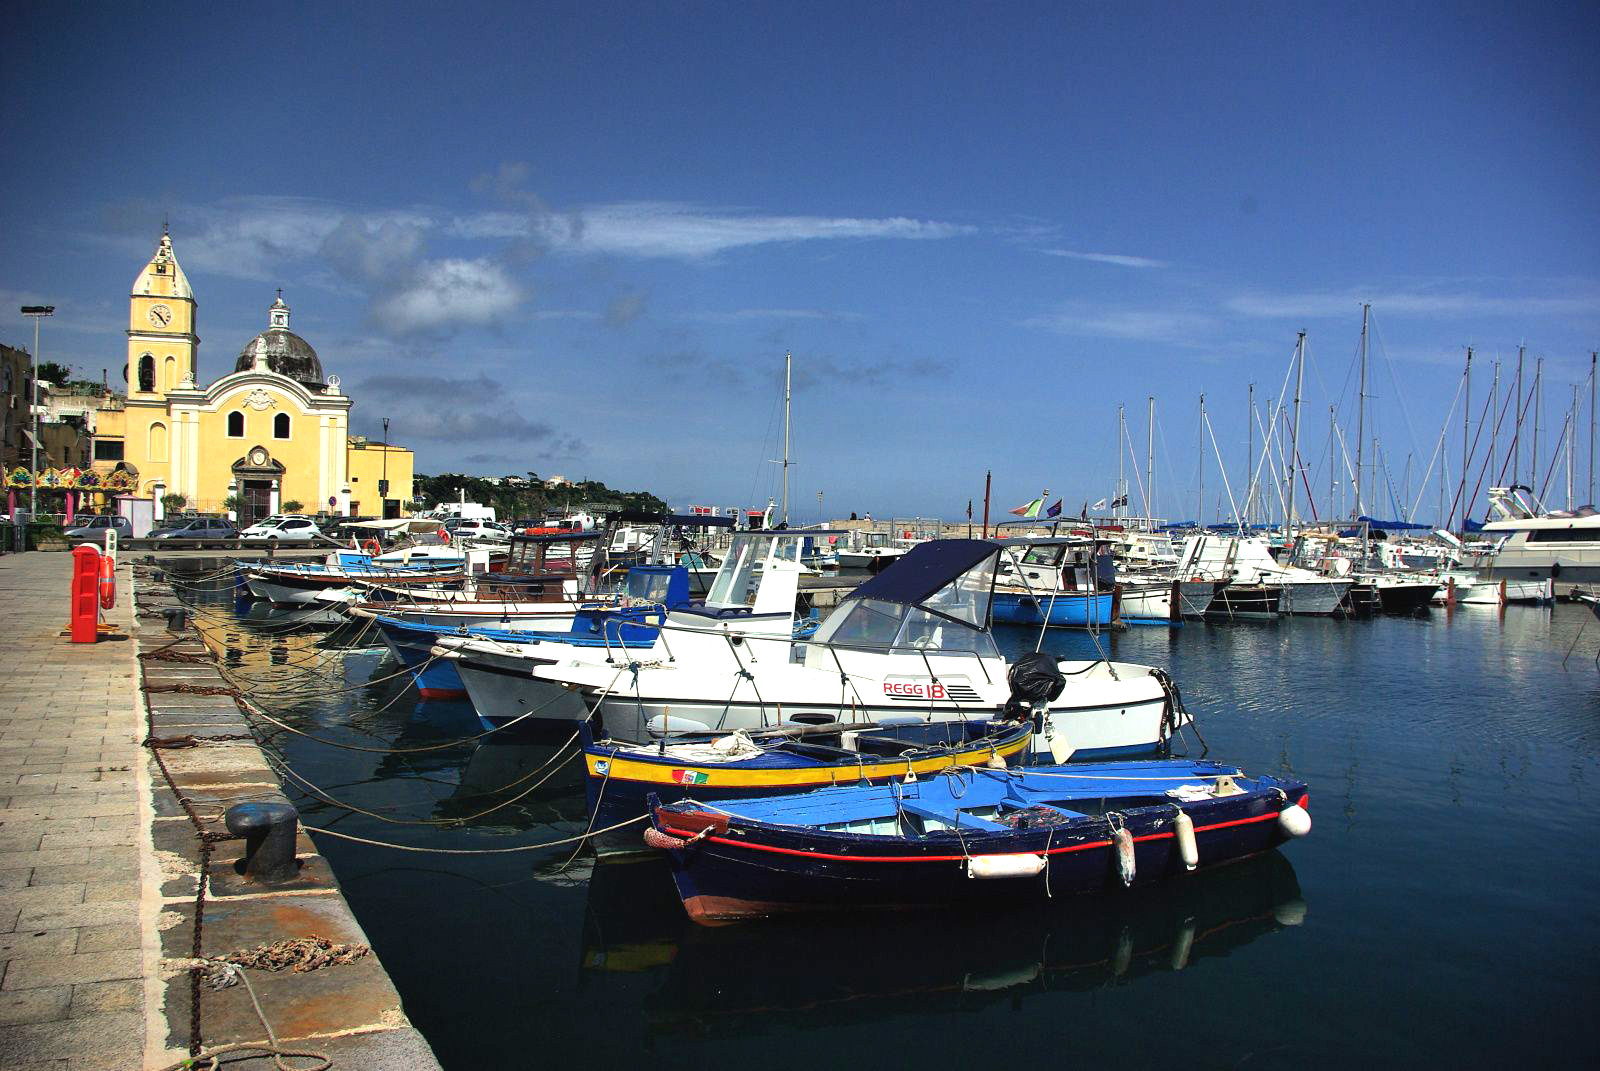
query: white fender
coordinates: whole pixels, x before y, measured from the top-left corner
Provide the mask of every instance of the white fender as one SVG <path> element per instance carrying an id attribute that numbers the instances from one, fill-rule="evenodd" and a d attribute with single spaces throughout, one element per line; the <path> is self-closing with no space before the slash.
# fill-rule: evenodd
<path id="1" fill-rule="evenodd" d="M 1042 855 L 1027 853 L 981 855 L 968 859 L 968 878 L 983 879 L 1029 877 L 1038 875 L 1045 868 L 1046 860 Z"/>
<path id="2" fill-rule="evenodd" d="M 1310 832 L 1312 823 L 1310 815 L 1304 808 L 1296 804 L 1292 804 L 1282 809 L 1278 817 L 1278 822 L 1282 830 L 1290 837 L 1301 837 L 1306 835 Z"/>
<path id="3" fill-rule="evenodd" d="M 1118 828 L 1113 835 L 1113 841 L 1117 854 L 1119 873 L 1124 886 L 1130 886 L 1134 880 L 1136 869 L 1136 863 L 1133 838 L 1130 832 L 1125 828 Z"/>
<path id="4" fill-rule="evenodd" d="M 1187 870 L 1195 870 L 1198 863 L 1198 848 L 1192 820 L 1186 813 L 1180 811 L 1174 819 L 1174 832 L 1181 857 Z"/>

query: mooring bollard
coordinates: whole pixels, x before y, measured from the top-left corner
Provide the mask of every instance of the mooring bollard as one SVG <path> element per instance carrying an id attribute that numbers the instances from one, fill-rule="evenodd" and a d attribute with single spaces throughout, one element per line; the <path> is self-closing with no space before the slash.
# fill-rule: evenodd
<path id="1" fill-rule="evenodd" d="M 294 877 L 298 871 L 295 852 L 298 824 L 297 810 L 288 803 L 253 802 L 233 805 L 225 812 L 224 820 L 227 831 L 245 838 L 244 872 L 246 877 L 263 882 L 283 881 Z"/>
<path id="2" fill-rule="evenodd" d="M 187 625 L 188 610 L 183 607 L 169 607 L 162 610 L 166 619 L 168 632 L 179 632 L 184 631 Z"/>

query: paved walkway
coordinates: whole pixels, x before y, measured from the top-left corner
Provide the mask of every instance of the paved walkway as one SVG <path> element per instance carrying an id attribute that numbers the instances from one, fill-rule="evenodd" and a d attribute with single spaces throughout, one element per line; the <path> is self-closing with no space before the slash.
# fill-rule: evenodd
<path id="1" fill-rule="evenodd" d="M 146 980 L 156 968 L 141 946 L 141 816 L 136 771 L 143 758 L 137 701 L 135 643 L 128 639 L 75 646 L 59 635 L 67 620 L 71 556 L 64 553 L 0 554 L 0 788 L 0 1069 L 28 1068 L 32 1071 L 127 1071 L 145 1066 Z M 128 567 L 119 570 L 118 607 L 105 616 L 127 635 L 133 629 Z"/>

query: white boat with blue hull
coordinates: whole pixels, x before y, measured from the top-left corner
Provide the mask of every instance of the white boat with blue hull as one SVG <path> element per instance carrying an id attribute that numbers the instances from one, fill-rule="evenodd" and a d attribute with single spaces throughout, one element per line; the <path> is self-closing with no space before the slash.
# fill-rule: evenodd
<path id="1" fill-rule="evenodd" d="M 739 533 L 733 537 L 705 602 L 671 607 L 658 634 L 647 640 L 563 640 L 542 638 L 537 642 L 512 642 L 480 636 L 442 636 L 433 653 L 452 662 L 481 720 L 490 727 L 520 720 L 581 721 L 589 716 L 591 706 L 575 692 L 535 676 L 537 668 L 565 661 L 594 666 L 609 676 L 620 677 L 632 663 L 689 664 L 730 649 L 775 659 L 788 657 L 795 630 L 802 541 L 816 532 L 777 531 Z"/>
<path id="2" fill-rule="evenodd" d="M 441 608 L 405 609 L 391 608 L 389 614 L 370 607 L 357 608 L 352 613 L 371 618 L 394 656 L 412 671 L 415 685 L 423 699 L 468 697 L 453 660 L 434 656 L 432 650 L 443 636 L 480 638 L 511 644 L 550 642 L 603 647 L 608 643 L 653 642 L 655 631 L 668 609 L 688 602 L 687 570 L 680 566 L 637 565 L 629 569 L 621 592 L 602 596 L 573 596 L 541 604 L 517 604 L 518 613 L 489 616 L 493 603 L 474 603 L 440 612 Z M 470 614 L 474 607 L 483 612 L 475 620 Z"/>
<path id="3" fill-rule="evenodd" d="M 1011 678 L 1014 667 L 999 654 L 990 629 L 990 609 L 999 545 L 983 540 L 944 540 L 925 543 L 845 597 L 811 639 L 791 645 L 802 653 L 793 657 L 787 644 L 707 644 L 697 658 L 600 665 L 573 658 L 535 669 L 540 680 L 565 686 L 598 711 L 604 732 L 618 739 L 639 740 L 665 735 L 770 728 L 804 723 L 968 720 L 991 717 L 1020 701 Z M 1187 720 L 1164 678 L 1148 667 L 1105 660 L 1065 662 L 1039 654 L 1029 657 L 1048 664 L 1055 693 L 1027 704 L 1040 716 L 1039 747 L 1064 758 L 1144 754 L 1158 751 Z M 676 643 L 671 621 L 663 634 Z"/>

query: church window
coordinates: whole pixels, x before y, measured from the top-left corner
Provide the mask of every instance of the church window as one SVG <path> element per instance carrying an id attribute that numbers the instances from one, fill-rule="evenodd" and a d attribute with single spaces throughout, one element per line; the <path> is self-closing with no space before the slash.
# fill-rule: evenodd
<path id="1" fill-rule="evenodd" d="M 241 439 L 245 433 L 245 421 L 244 414 L 240 411 L 233 411 L 228 414 L 227 423 L 227 436 Z"/>
<path id="2" fill-rule="evenodd" d="M 142 392 L 155 392 L 155 366 L 153 356 L 147 353 L 140 357 L 138 364 L 138 389 Z"/>
<path id="3" fill-rule="evenodd" d="M 164 362 L 164 379 L 167 391 L 173 390 L 178 386 L 177 377 L 177 363 L 176 358 L 172 356 L 167 356 Z"/>
<path id="4" fill-rule="evenodd" d="M 151 425 L 149 430 L 148 445 L 149 460 L 153 462 L 167 462 L 168 444 L 168 431 L 165 423 L 157 422 Z"/>
<path id="5" fill-rule="evenodd" d="M 278 439 L 286 439 L 290 438 L 291 423 L 289 415 L 284 413 L 279 413 L 274 418 L 274 437 Z"/>

